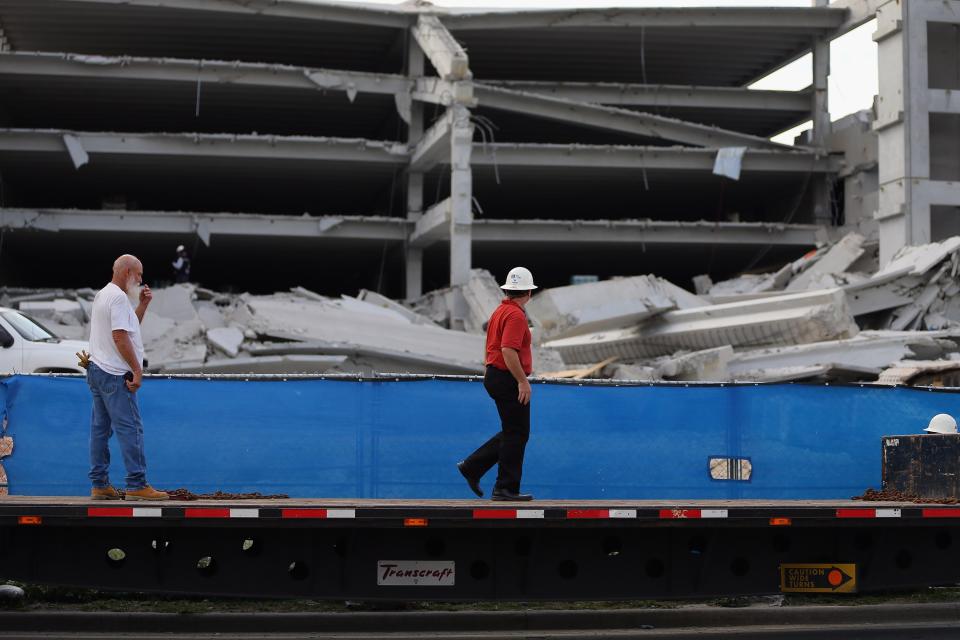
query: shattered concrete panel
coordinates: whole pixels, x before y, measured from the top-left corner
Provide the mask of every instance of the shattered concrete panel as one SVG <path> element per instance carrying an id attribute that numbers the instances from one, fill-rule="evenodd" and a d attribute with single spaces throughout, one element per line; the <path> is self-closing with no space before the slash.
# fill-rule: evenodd
<path id="1" fill-rule="evenodd" d="M 689 381 L 726 381 L 730 379 L 728 364 L 734 356 L 734 349 L 727 345 L 721 347 L 671 356 L 658 361 L 657 372 L 663 378 L 672 380 Z"/>
<path id="2" fill-rule="evenodd" d="M 546 340 L 628 326 L 669 310 L 697 305 L 699 298 L 652 276 L 636 276 L 547 289 L 537 294 L 526 307 L 540 321 Z"/>
<path id="3" fill-rule="evenodd" d="M 955 236 L 941 242 L 914 246 L 907 246 L 898 251 L 890 262 L 874 275 L 878 277 L 893 274 L 908 273 L 912 275 L 922 275 L 935 267 L 960 249 L 960 236 Z"/>
<path id="4" fill-rule="evenodd" d="M 610 377 L 615 380 L 632 381 L 655 381 L 663 379 L 658 375 L 657 368 L 637 365 L 621 364 L 614 363 L 606 368 L 612 371 Z"/>
<path id="5" fill-rule="evenodd" d="M 333 368 L 347 360 L 346 356 L 314 355 L 276 355 L 272 356 L 233 358 L 216 358 L 203 362 L 187 362 L 169 366 L 164 372 L 171 373 L 242 374 L 312 374 L 329 372 Z"/>
<path id="6" fill-rule="evenodd" d="M 700 350 L 727 345 L 742 347 L 784 344 L 801 344 L 854 336 L 858 331 L 841 290 L 829 290 L 786 295 L 770 298 L 663 313 L 640 326 L 593 333 L 550 341 L 543 346 L 558 349 L 565 362 L 572 364 L 596 362 L 612 356 L 633 360 L 665 355 L 681 350 Z"/>
<path id="7" fill-rule="evenodd" d="M 221 327 L 208 330 L 206 333 L 207 340 L 216 349 L 232 358 L 236 358 L 239 354 L 240 348 L 243 342 L 244 338 L 243 332 L 234 327 Z"/>
<path id="8" fill-rule="evenodd" d="M 19 310 L 32 317 L 42 321 L 49 321 L 67 325 L 80 326 L 86 321 L 87 316 L 82 305 L 78 301 L 59 298 L 48 301 L 24 301 L 19 304 Z"/>
<path id="9" fill-rule="evenodd" d="M 920 358 L 938 357 L 949 350 L 955 350 L 957 346 L 949 347 L 942 339 L 955 337 L 958 333 L 947 331 L 921 333 L 917 332 L 864 331 L 852 339 L 828 341 L 812 344 L 762 349 L 738 352 L 727 366 L 735 380 L 753 372 L 798 367 L 825 366 L 844 366 L 850 368 L 859 367 L 871 369 L 882 369 L 907 358 Z"/>
<path id="10" fill-rule="evenodd" d="M 153 290 L 153 298 L 148 309 L 148 315 L 152 314 L 173 320 L 177 322 L 188 322 L 200 320 L 193 303 L 193 285 L 185 284 L 177 284 L 166 288 Z"/>
<path id="11" fill-rule="evenodd" d="M 415 324 L 426 324 L 430 325 L 434 324 L 430 318 L 426 317 L 381 294 L 364 289 L 358 293 L 357 299 L 361 301 L 388 309 L 403 316 L 409 321 Z"/>
<path id="12" fill-rule="evenodd" d="M 864 237 L 857 233 L 849 233 L 836 243 L 827 249 L 823 255 L 817 262 L 790 281 L 785 290 L 790 292 L 807 290 L 815 288 L 823 288 L 822 284 L 832 282 L 823 279 L 844 272 L 863 255 L 864 251 L 863 245 L 865 241 Z M 833 281 L 834 287 L 837 282 Z"/>
<path id="13" fill-rule="evenodd" d="M 253 312 L 253 328 L 262 334 L 288 339 L 334 343 L 348 343 L 360 349 L 389 351 L 408 354 L 412 358 L 436 359 L 437 364 L 455 362 L 468 366 L 475 371 L 481 370 L 485 342 L 484 337 L 425 325 L 413 325 L 404 319 L 398 320 L 379 313 L 352 313 L 341 307 L 332 304 L 294 298 L 279 294 L 272 296 L 250 296 L 247 302 Z"/>
<path id="14" fill-rule="evenodd" d="M 226 326 L 226 321 L 219 307 L 213 301 L 196 301 L 195 308 L 203 326 L 207 330 L 219 328 Z"/>

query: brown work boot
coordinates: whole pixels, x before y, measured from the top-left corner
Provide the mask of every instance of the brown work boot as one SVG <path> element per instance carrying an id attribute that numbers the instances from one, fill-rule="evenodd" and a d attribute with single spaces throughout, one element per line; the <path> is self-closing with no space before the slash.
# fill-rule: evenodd
<path id="1" fill-rule="evenodd" d="M 122 497 L 118 490 L 111 486 L 101 488 L 95 487 L 91 489 L 91 500 L 121 500 Z"/>
<path id="2" fill-rule="evenodd" d="M 150 485 L 146 485 L 144 488 L 136 490 L 127 490 L 125 496 L 125 500 L 142 501 L 163 501 L 169 499 L 169 494 L 153 489 Z"/>

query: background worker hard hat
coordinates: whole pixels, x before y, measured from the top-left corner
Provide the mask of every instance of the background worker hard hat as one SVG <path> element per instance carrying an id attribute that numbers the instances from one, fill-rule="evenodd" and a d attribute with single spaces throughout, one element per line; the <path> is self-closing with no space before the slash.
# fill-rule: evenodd
<path id="1" fill-rule="evenodd" d="M 532 275 L 530 271 L 523 267 L 514 267 L 508 274 L 505 282 L 500 288 L 504 290 L 521 291 L 537 289 L 537 286 L 534 284 Z"/>
<path id="2" fill-rule="evenodd" d="M 958 433 L 956 420 L 951 416 L 947 414 L 936 414 L 930 421 L 928 427 L 923 430 L 930 433 L 945 434 L 956 434 Z"/>

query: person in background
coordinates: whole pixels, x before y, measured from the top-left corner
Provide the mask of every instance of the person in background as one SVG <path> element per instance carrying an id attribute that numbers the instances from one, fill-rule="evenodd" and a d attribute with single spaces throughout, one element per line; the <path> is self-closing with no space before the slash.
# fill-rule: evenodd
<path id="1" fill-rule="evenodd" d="M 190 281 L 191 260 L 183 244 L 176 247 L 176 258 L 172 265 L 174 272 L 174 283 L 186 283 Z"/>

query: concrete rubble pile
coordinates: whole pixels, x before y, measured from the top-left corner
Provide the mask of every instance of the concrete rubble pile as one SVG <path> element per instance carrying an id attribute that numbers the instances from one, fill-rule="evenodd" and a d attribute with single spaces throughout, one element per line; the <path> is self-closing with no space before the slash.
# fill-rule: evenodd
<path id="1" fill-rule="evenodd" d="M 880 269 L 876 244 L 853 232 L 769 273 L 753 273 L 715 284 L 705 275 L 694 278 L 695 294 L 650 274 L 540 290 L 526 308 L 535 343 L 535 373 L 552 378 L 606 378 L 647 381 L 785 381 L 800 380 L 944 384 L 960 381 L 960 236 L 929 245 L 906 247 Z M 150 371 L 173 373 L 407 373 L 468 374 L 481 373 L 487 319 L 503 297 L 495 277 L 485 270 L 473 270 L 467 284 L 434 291 L 415 301 L 400 302 L 369 290 L 333 299 L 299 287 L 272 295 L 222 294 L 193 285 L 178 285 L 156 291 L 143 329 Z M 15 307 L 35 317 L 63 337 L 86 339 L 93 289 L 33 291 L 0 288 L 0 305 Z"/>
<path id="2" fill-rule="evenodd" d="M 878 268 L 877 246 L 854 232 L 774 271 L 747 275 L 714 284 L 704 275 L 693 280 L 700 299 L 712 305 L 687 309 L 673 308 L 612 329 L 546 341 L 544 345 L 558 350 L 569 364 L 610 360 L 602 373 L 615 378 L 648 380 L 759 381 L 817 380 L 905 383 L 935 380 L 945 384 L 960 377 L 960 283 L 960 236 L 929 245 L 905 247 L 884 268 Z"/>
<path id="3" fill-rule="evenodd" d="M 485 343 L 483 334 L 448 329 L 399 303 L 374 292 L 363 291 L 356 297 L 327 298 L 297 286 L 289 292 L 269 295 L 225 295 L 192 285 L 178 285 L 154 290 L 154 297 L 142 327 L 149 372 L 165 373 L 243 374 L 248 373 L 398 373 L 481 374 Z M 0 306 L 14 307 L 32 316 L 62 338 L 87 339 L 90 308 L 95 292 L 91 290 L 30 292 L 0 289 Z M 564 364 L 557 353 L 537 348 L 534 361 L 539 371 L 561 370 Z"/>

